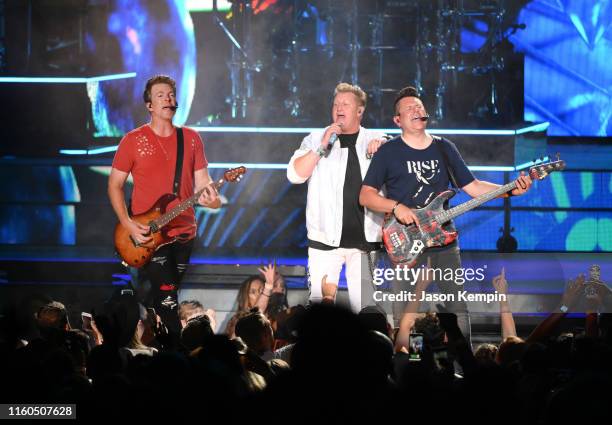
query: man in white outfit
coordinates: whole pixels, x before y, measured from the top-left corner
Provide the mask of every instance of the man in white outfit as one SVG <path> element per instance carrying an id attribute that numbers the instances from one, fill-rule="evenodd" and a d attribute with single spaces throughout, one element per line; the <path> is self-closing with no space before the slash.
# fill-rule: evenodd
<path id="1" fill-rule="evenodd" d="M 369 142 L 382 140 L 383 133 L 366 129 L 360 126 L 366 105 L 367 95 L 360 87 L 340 82 L 334 92 L 332 111 L 332 124 L 322 130 L 313 132 L 304 138 L 298 150 L 293 154 L 287 169 L 287 177 L 292 184 L 301 184 L 308 181 L 308 189 L 306 211 L 306 221 L 308 236 L 308 258 L 310 302 L 319 302 L 322 298 L 322 282 L 338 284 L 342 266 L 346 264 L 346 277 L 351 308 L 356 313 L 365 305 L 372 304 L 372 296 L 362 300 L 362 289 L 366 295 L 372 292 L 372 281 L 371 270 L 374 252 L 380 247 L 383 215 L 363 208 L 359 203 L 359 192 L 370 163 L 367 153 Z"/>

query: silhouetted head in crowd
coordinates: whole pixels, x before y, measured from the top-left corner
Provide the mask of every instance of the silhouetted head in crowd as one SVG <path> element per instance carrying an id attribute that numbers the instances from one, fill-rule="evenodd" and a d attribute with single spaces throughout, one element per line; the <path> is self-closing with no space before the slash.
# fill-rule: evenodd
<path id="1" fill-rule="evenodd" d="M 496 361 L 499 365 L 504 366 L 509 366 L 516 362 L 518 362 L 521 360 L 526 348 L 526 344 L 525 341 L 518 337 L 514 336 L 510 336 L 505 339 L 500 345 L 496 357 Z"/>
<path id="2" fill-rule="evenodd" d="M 52 328 L 65 330 L 69 330 L 70 326 L 68 318 L 68 313 L 65 307 L 61 302 L 53 301 L 46 304 L 39 309 L 36 316 L 37 324 L 40 328 Z"/>
<path id="3" fill-rule="evenodd" d="M 367 356 L 367 367 L 363 372 L 368 374 L 370 378 L 379 382 L 385 383 L 388 378 L 393 372 L 393 364 L 394 348 L 393 343 L 387 335 L 381 332 L 374 330 L 368 330 L 366 337 L 365 353 Z"/>
<path id="4" fill-rule="evenodd" d="M 126 366 L 122 357 L 116 347 L 106 344 L 105 344 L 94 347 L 91 351 L 87 359 L 87 376 L 93 380 L 94 384 L 98 381 L 124 372 Z"/>
<path id="5" fill-rule="evenodd" d="M 187 320 L 186 324 L 181 331 L 180 341 L 183 347 L 190 352 L 199 347 L 203 347 L 206 341 L 213 333 L 211 326 L 210 320 L 207 315 L 202 314 L 191 318 Z"/>
<path id="6" fill-rule="evenodd" d="M 282 320 L 277 321 L 275 333 L 275 338 L 284 340 L 289 343 L 294 343 L 297 339 L 297 334 L 300 323 L 306 312 L 306 308 L 302 305 L 298 305 L 291 307 L 291 309 L 286 311 Z"/>
<path id="7" fill-rule="evenodd" d="M 36 318 L 39 310 L 44 306 L 53 301 L 53 300 L 46 295 L 37 293 L 26 296 L 22 301 L 21 301 L 15 313 L 16 319 L 16 327 L 15 331 L 18 336 L 28 341 L 40 335 Z"/>
<path id="8" fill-rule="evenodd" d="M 225 335 L 212 335 L 207 339 L 205 347 L 194 350 L 191 355 L 197 360 L 200 374 L 198 378 L 205 383 L 210 395 L 216 398 L 225 400 L 228 394 L 237 395 L 245 395 L 248 390 L 246 382 L 246 373 L 241 361 L 236 344 Z"/>
<path id="9" fill-rule="evenodd" d="M 546 371 L 550 366 L 550 362 L 549 353 L 546 346 L 540 343 L 532 343 L 526 345 L 521 360 L 522 372 L 526 374 L 538 374 Z"/>
<path id="10" fill-rule="evenodd" d="M 36 315 L 36 322 L 41 338 L 55 343 L 62 344 L 64 339 L 64 335 L 66 331 L 70 330 L 70 326 L 68 318 L 68 313 L 64 305 L 59 302 L 53 301 L 46 304 L 39 309 Z"/>
<path id="11" fill-rule="evenodd" d="M 445 333 L 440 324 L 439 318 L 437 317 L 436 313 L 428 313 L 422 317 L 415 319 L 414 332 L 423 334 L 423 342 L 425 346 L 431 349 L 436 349 L 445 346 Z"/>
<path id="12" fill-rule="evenodd" d="M 392 338 L 392 328 L 387 319 L 386 314 L 382 308 L 378 306 L 366 306 L 359 312 L 358 316 L 362 324 L 369 330 L 377 331 L 390 338 Z"/>
<path id="13" fill-rule="evenodd" d="M 272 351 L 274 342 L 274 337 L 272 327 L 269 321 L 264 314 L 259 312 L 256 308 L 238 320 L 236 324 L 235 331 L 236 336 L 240 337 L 249 348 L 258 354 L 261 355 L 267 351 Z"/>
<path id="14" fill-rule="evenodd" d="M 362 369 L 367 363 L 367 356 L 364 351 L 367 338 L 367 331 L 355 314 L 348 310 L 339 306 L 324 304 L 315 304 L 309 307 L 300 322 L 297 331 L 298 339 L 293 349 L 291 363 L 294 370 L 309 375 L 314 378 L 332 379 L 340 376 L 353 379 L 357 378 L 356 371 Z"/>
<path id="15" fill-rule="evenodd" d="M 120 347 L 125 347 L 131 344 L 137 331 L 138 324 L 141 319 L 141 310 L 137 301 L 133 295 L 123 294 L 121 296 L 113 298 L 105 303 L 101 311 L 94 311 L 94 319 L 97 327 L 103 336 L 104 344 L 108 344 Z"/>

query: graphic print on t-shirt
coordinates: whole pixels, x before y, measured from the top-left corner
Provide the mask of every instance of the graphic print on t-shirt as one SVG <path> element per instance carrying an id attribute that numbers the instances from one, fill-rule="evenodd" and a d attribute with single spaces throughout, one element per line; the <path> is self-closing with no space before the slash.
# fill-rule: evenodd
<path id="1" fill-rule="evenodd" d="M 434 138 L 433 142 L 426 149 L 415 149 L 407 145 L 399 136 L 384 144 L 374 156 L 363 182 L 364 185 L 379 189 L 384 186 L 386 188 L 387 198 L 398 201 L 411 208 L 423 208 L 433 201 L 436 195 L 448 189 L 449 185 L 448 169 L 452 169 L 459 186 L 463 187 L 474 180 L 474 176 L 466 165 L 454 144 L 448 140 Z M 447 154 L 447 164 L 443 155 L 443 149 Z"/>
<path id="2" fill-rule="evenodd" d="M 436 194 L 432 186 L 432 185 L 437 179 L 440 173 L 439 160 L 433 159 L 432 160 L 416 161 L 408 160 L 406 163 L 408 174 L 414 175 L 417 183 L 417 187 L 412 199 L 417 208 L 422 208 L 429 204 Z"/>

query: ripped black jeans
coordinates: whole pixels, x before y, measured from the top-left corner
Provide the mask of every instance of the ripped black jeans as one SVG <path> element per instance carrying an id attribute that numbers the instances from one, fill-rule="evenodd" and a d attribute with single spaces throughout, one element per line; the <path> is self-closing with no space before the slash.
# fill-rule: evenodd
<path id="1" fill-rule="evenodd" d="M 194 243 L 194 239 L 190 239 L 186 241 L 176 241 L 170 244 L 163 246 L 156 251 L 150 262 L 143 267 L 143 270 L 150 281 L 151 285 L 151 290 L 148 297 L 149 303 L 155 303 L 161 298 L 171 295 L 176 297 L 179 285 L 188 266 L 190 257 Z"/>

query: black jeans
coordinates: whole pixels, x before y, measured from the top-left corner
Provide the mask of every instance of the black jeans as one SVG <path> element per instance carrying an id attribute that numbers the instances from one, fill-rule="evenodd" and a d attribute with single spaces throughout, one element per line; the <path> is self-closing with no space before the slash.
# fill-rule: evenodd
<path id="1" fill-rule="evenodd" d="M 189 264 L 190 256 L 193 248 L 194 238 L 186 241 L 176 241 L 170 244 L 163 246 L 157 250 L 149 263 L 145 265 L 142 269 L 151 283 L 151 290 L 147 298 L 155 304 L 159 299 L 171 294 L 175 296 L 183 276 Z"/>
<path id="2" fill-rule="evenodd" d="M 439 277 L 439 273 L 430 285 L 436 284 L 438 286 L 440 293 L 449 294 L 455 294 L 455 301 L 451 302 L 446 302 L 444 306 L 446 310 L 457 315 L 458 324 L 468 343 L 471 343 L 471 328 L 467 305 L 465 301 L 458 300 L 457 293 L 464 290 L 463 285 L 456 284 L 454 280 L 437 279 Z M 458 245 L 447 249 L 436 251 L 426 251 L 419 257 L 418 262 L 414 268 L 421 268 L 422 265 L 427 266 L 428 256 L 431 260 L 431 268 L 444 270 L 449 269 L 455 270 L 461 267 L 460 251 Z M 414 292 L 414 287 L 405 281 L 392 280 L 392 284 L 393 292 L 407 291 Z M 394 320 L 397 326 L 407 304 L 399 302 L 393 302 L 393 312 Z M 427 311 L 426 304 L 421 303 L 419 311 Z"/>

